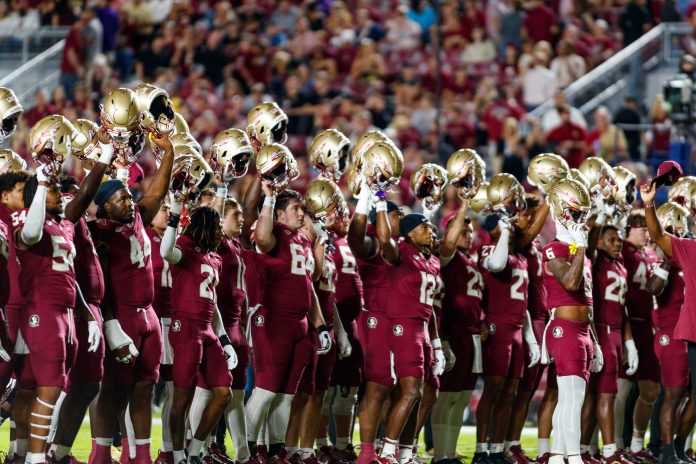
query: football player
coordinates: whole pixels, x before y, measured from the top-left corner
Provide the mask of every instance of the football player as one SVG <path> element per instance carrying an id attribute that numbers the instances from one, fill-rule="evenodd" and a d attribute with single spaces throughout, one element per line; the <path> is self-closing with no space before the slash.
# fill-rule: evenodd
<path id="1" fill-rule="evenodd" d="M 627 223 L 627 234 L 623 243 L 622 256 L 629 277 L 626 303 L 634 341 L 641 359 L 635 374 L 640 394 L 633 412 L 633 432 L 630 448 L 625 455 L 632 460 L 656 461 L 643 446 L 644 436 L 651 416 L 653 404 L 659 392 L 660 375 L 655 366 L 660 365 L 653 346 L 654 338 L 652 330 L 651 313 L 653 309 L 653 295 L 648 291 L 647 284 L 657 257 L 647 246 L 649 237 L 643 212 L 634 212 L 629 215 Z M 617 418 L 616 438 L 623 433 L 623 418 Z M 621 371 L 621 383 L 632 383 Z M 621 397 L 617 397 L 617 402 L 626 402 Z M 617 428 L 620 423 L 621 429 Z"/>
<path id="2" fill-rule="evenodd" d="M 481 322 L 481 303 L 483 295 L 483 279 L 479 271 L 478 263 L 469 253 L 472 241 L 473 228 L 467 214 L 469 201 L 463 198 L 459 208 L 453 216 L 447 217 L 443 221 L 446 225 L 444 240 L 440 248 L 440 258 L 445 289 L 441 324 L 442 336 L 453 351 L 456 361 L 452 369 L 443 373 L 440 379 L 440 391 L 431 416 L 434 450 L 433 462 L 438 463 L 445 461 L 457 462 L 456 445 L 460 434 L 464 411 L 469 402 L 481 369 L 481 341 L 488 337 L 488 326 Z"/>
<path id="3" fill-rule="evenodd" d="M 145 229 L 158 213 L 170 183 L 174 152 L 168 136 L 152 137 L 152 141 L 164 152 L 160 166 L 143 197 L 135 205 L 130 190 L 119 180 L 109 180 L 102 184 L 95 198 L 98 220 L 88 223 L 102 266 L 105 282 L 105 297 L 102 304 L 106 340 L 110 351 L 105 357 L 104 376 L 97 404 L 94 428 L 96 436 L 95 464 L 111 464 L 110 449 L 115 431 L 115 418 L 129 405 L 136 442 L 136 456 L 134 462 L 138 464 L 151 463 L 150 446 L 152 391 L 156 380 L 163 349 L 160 322 L 151 305 L 154 298 L 154 277 L 152 269 L 151 244 Z"/>
<path id="4" fill-rule="evenodd" d="M 174 392 L 170 417 L 174 462 L 178 464 L 189 462 L 200 463 L 203 444 L 215 426 L 230 402 L 232 377 L 229 371 L 236 367 L 236 356 L 218 310 L 216 291 L 222 261 L 216 251 L 223 235 L 219 213 L 211 207 L 201 206 L 194 209 L 189 217 L 190 222 L 177 239 L 177 229 L 183 206 L 175 197 L 171 205 L 171 214 L 161 247 L 162 258 L 170 263 L 172 275 L 172 323 L 169 334 L 175 361 L 172 365 Z M 184 450 L 186 413 L 191 403 L 199 374 L 203 377 L 211 395 L 198 424 L 192 424 L 193 438 L 188 446 L 188 461 Z"/>
<path id="5" fill-rule="evenodd" d="M 544 283 L 547 289 L 547 308 L 554 308 L 545 331 L 543 353 L 546 362 L 546 351 L 555 364 L 558 389 L 558 402 L 553 415 L 553 430 L 554 436 L 549 464 L 562 464 L 566 454 L 569 464 L 581 464 L 580 447 L 580 414 L 590 370 L 595 373 L 602 369 L 603 360 L 599 344 L 590 335 L 590 313 L 592 302 L 592 278 L 590 260 L 585 256 L 588 245 L 588 234 L 585 224 L 590 208 L 590 196 L 585 186 L 575 180 L 565 179 L 554 185 L 548 197 L 551 212 L 556 228 L 556 239 L 544 247 L 542 255 Z"/>

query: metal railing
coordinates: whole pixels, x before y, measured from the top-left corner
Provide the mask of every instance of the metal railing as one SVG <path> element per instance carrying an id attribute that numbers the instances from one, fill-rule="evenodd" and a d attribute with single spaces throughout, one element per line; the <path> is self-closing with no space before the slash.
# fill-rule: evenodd
<path id="1" fill-rule="evenodd" d="M 13 89 L 25 108 L 30 107 L 34 103 L 36 91 L 41 88 L 50 89 L 56 86 L 59 81 L 60 75 L 60 63 L 65 42 L 65 40 L 62 40 L 26 62 L 8 74 L 0 78 L 0 86 L 5 86 Z"/>
<path id="2" fill-rule="evenodd" d="M 0 61 L 5 63 L 10 62 L 15 62 L 24 63 L 48 49 L 65 38 L 70 28 L 68 27 L 50 27 L 46 26 L 33 30 L 3 30 L 0 34 Z"/>

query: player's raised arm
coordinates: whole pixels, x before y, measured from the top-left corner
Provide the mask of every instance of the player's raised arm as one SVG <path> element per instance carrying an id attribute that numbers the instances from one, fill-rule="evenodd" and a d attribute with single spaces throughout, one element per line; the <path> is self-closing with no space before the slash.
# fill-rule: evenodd
<path id="1" fill-rule="evenodd" d="M 261 212 L 258 217 L 257 225 L 254 234 L 255 244 L 258 251 L 265 254 L 270 252 L 276 246 L 276 239 L 273 233 L 274 214 L 276 197 L 274 192 L 269 183 L 263 181 L 260 185 L 265 197 Z M 246 199 L 245 201 L 245 211 L 246 209 Z"/>
<path id="2" fill-rule="evenodd" d="M 160 253 L 163 259 L 171 264 L 178 264 L 183 258 L 183 251 L 176 246 L 177 232 L 183 205 L 173 195 L 172 197 L 169 221 L 163 237 L 160 249 Z"/>
<path id="3" fill-rule="evenodd" d="M 457 243 L 467 223 L 467 217 L 466 213 L 469 206 L 469 200 L 461 197 L 461 203 L 454 218 L 449 222 L 445 231 L 444 239 L 440 247 L 440 261 L 444 267 L 453 257 L 457 249 Z"/>
<path id="4" fill-rule="evenodd" d="M 150 224 L 158 212 L 162 201 L 167 193 L 170 184 L 172 171 L 173 167 L 174 151 L 172 144 L 168 136 L 164 135 L 159 137 L 154 136 L 152 140 L 164 153 L 158 170 L 143 197 L 138 203 L 143 223 L 146 226 Z"/>
<path id="5" fill-rule="evenodd" d="M 357 197 L 358 201 L 350 224 L 347 238 L 349 246 L 356 258 L 365 259 L 372 257 L 377 253 L 378 247 L 377 242 L 365 232 L 367 231 L 368 218 L 371 206 L 371 192 L 364 182 Z"/>
<path id="6" fill-rule="evenodd" d="M 398 265 L 400 262 L 400 253 L 399 248 L 395 241 L 393 240 L 391 228 L 387 214 L 387 204 L 385 200 L 379 200 L 376 205 L 376 230 L 380 248 L 384 259 L 391 265 Z"/>
<path id="7" fill-rule="evenodd" d="M 248 188 L 244 196 L 242 208 L 243 214 L 243 223 L 242 232 L 240 236 L 240 240 L 246 249 L 251 249 L 251 242 L 249 232 L 259 217 L 258 204 L 259 203 L 262 191 L 262 178 L 256 176 Z"/>
<path id="8" fill-rule="evenodd" d="M 653 183 L 642 185 L 640 189 L 642 199 L 644 203 L 646 224 L 652 241 L 663 251 L 666 256 L 672 257 L 672 235 L 664 231 L 657 217 L 654 202 L 656 191 L 656 185 Z"/>

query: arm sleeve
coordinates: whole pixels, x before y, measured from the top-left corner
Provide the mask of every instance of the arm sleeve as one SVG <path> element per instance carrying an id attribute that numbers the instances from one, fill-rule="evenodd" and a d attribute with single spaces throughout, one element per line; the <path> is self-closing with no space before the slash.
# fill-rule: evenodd
<path id="1" fill-rule="evenodd" d="M 492 253 L 491 253 L 483 259 L 482 264 L 486 269 L 493 273 L 501 272 L 505 269 L 508 259 L 509 244 L 510 230 L 504 229 L 501 233 L 500 237 Z"/>
<path id="2" fill-rule="evenodd" d="M 47 190 L 46 186 L 38 185 L 34 198 L 28 212 L 26 221 L 21 231 L 21 239 L 25 244 L 30 246 L 36 244 L 41 240 L 45 218 L 45 206 Z"/>
<path id="3" fill-rule="evenodd" d="M 176 246 L 177 232 L 176 228 L 168 226 L 163 237 L 160 249 L 160 253 L 163 259 L 172 264 L 178 264 L 183 258 L 183 252 Z"/>

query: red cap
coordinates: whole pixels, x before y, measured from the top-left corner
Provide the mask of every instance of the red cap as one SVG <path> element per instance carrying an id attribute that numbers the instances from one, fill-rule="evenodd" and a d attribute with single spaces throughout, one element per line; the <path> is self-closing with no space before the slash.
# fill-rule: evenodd
<path id="1" fill-rule="evenodd" d="M 684 174 L 680 165 L 674 161 L 668 160 L 660 164 L 658 168 L 656 177 L 653 178 L 651 182 L 658 187 L 662 185 L 670 186 Z"/>

